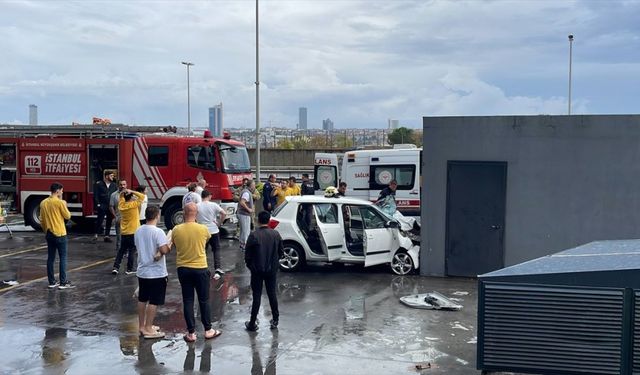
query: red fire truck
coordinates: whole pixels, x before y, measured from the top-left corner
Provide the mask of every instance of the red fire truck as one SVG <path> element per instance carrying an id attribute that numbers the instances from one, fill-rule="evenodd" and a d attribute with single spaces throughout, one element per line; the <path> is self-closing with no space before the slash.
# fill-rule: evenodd
<path id="1" fill-rule="evenodd" d="M 150 204 L 160 204 L 165 225 L 169 229 L 183 221 L 181 202 L 188 183 L 196 181 L 201 177 L 207 181 L 214 200 L 218 201 L 227 212 L 230 221 L 234 221 L 237 204 L 233 202 L 234 192 L 241 187 L 243 177 L 252 178 L 247 149 L 243 144 L 226 136 L 222 138 L 211 138 L 206 131 L 203 137 L 176 135 L 176 127 L 157 127 L 114 125 L 73 125 L 69 126 L 0 126 L 0 145 L 15 144 L 16 176 L 16 207 L 24 214 L 25 224 L 39 229 L 39 204 L 49 193 L 50 183 L 57 181 L 64 185 L 64 197 L 72 214 L 72 222 L 81 223 L 95 218 L 93 203 L 93 189 L 95 182 L 102 178 L 104 170 L 114 170 L 120 179 L 126 179 L 131 189 L 145 184 Z"/>

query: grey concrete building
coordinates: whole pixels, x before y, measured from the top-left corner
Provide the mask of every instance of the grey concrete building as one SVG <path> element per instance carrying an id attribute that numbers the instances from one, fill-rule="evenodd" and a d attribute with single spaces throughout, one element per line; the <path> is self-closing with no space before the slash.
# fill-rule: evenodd
<path id="1" fill-rule="evenodd" d="M 305 107 L 300 107 L 299 110 L 299 114 L 298 129 L 301 130 L 307 130 L 307 108 Z"/>
<path id="2" fill-rule="evenodd" d="M 424 275 L 473 276 L 597 240 L 640 238 L 640 115 L 591 115 L 587 116 L 504 116 L 470 117 L 424 117 L 422 212 L 422 243 L 420 272 Z"/>
<path id="3" fill-rule="evenodd" d="M 222 137 L 224 128 L 223 125 L 223 104 L 221 103 L 209 108 L 209 129 L 214 137 Z"/>
<path id="4" fill-rule="evenodd" d="M 326 131 L 330 131 L 334 130 L 334 124 L 332 120 L 328 118 L 327 119 L 322 121 L 322 129 Z"/>
<path id="5" fill-rule="evenodd" d="M 34 125 L 32 126 L 38 125 L 38 109 L 37 105 L 31 104 L 29 106 L 29 125 Z"/>

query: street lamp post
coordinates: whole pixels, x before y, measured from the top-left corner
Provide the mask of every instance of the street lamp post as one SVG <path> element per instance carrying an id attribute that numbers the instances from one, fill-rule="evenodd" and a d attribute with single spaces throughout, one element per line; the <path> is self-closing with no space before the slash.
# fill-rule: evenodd
<path id="1" fill-rule="evenodd" d="M 568 91 L 568 115 L 571 115 L 572 92 L 572 46 L 574 38 L 574 37 L 571 33 L 569 36 L 568 34 L 569 46 L 569 70 Z"/>
<path id="2" fill-rule="evenodd" d="M 189 62 L 180 62 L 187 67 L 187 82 L 188 112 L 188 134 L 191 134 L 190 113 L 190 67 L 194 65 L 193 63 Z"/>
<path id="3" fill-rule="evenodd" d="M 256 79 L 255 83 L 256 87 L 256 154 L 256 176 L 257 182 L 260 182 L 261 165 L 260 148 L 259 136 L 260 132 L 260 111 L 259 88 L 260 81 L 259 78 L 259 15 L 258 0 L 256 0 Z"/>

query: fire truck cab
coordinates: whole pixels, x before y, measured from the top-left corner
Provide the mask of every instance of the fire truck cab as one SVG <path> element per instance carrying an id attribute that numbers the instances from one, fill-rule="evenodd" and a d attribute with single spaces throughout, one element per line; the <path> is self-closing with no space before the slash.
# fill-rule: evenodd
<path id="1" fill-rule="evenodd" d="M 131 189 L 145 184 L 150 204 L 160 205 L 165 226 L 169 229 L 182 222 L 182 197 L 187 192 L 186 185 L 201 178 L 205 179 L 214 200 L 220 203 L 227 212 L 229 221 L 235 221 L 236 204 L 233 200 L 234 190 L 241 188 L 243 178 L 252 176 L 248 154 L 243 144 L 228 137 L 220 138 L 175 135 L 176 127 L 151 127 L 116 125 L 76 125 L 70 126 L 14 126 L 0 127 L 0 145 L 15 144 L 17 208 L 24 214 L 25 224 L 40 229 L 39 204 L 49 193 L 50 183 L 57 181 L 64 185 L 64 197 L 72 214 L 72 221 L 80 224 L 95 217 L 93 203 L 93 190 L 96 182 L 103 178 L 104 170 L 113 170 L 119 179 L 125 179 Z"/>

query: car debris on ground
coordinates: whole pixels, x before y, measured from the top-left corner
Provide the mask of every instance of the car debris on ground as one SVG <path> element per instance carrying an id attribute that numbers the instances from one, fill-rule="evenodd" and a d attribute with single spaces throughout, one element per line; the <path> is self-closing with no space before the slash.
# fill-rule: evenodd
<path id="1" fill-rule="evenodd" d="M 400 302 L 409 307 L 421 309 L 438 310 L 451 310 L 456 311 L 461 310 L 463 306 L 454 302 L 445 296 L 438 292 L 433 291 L 429 293 L 411 295 L 405 296 L 400 298 Z"/>

